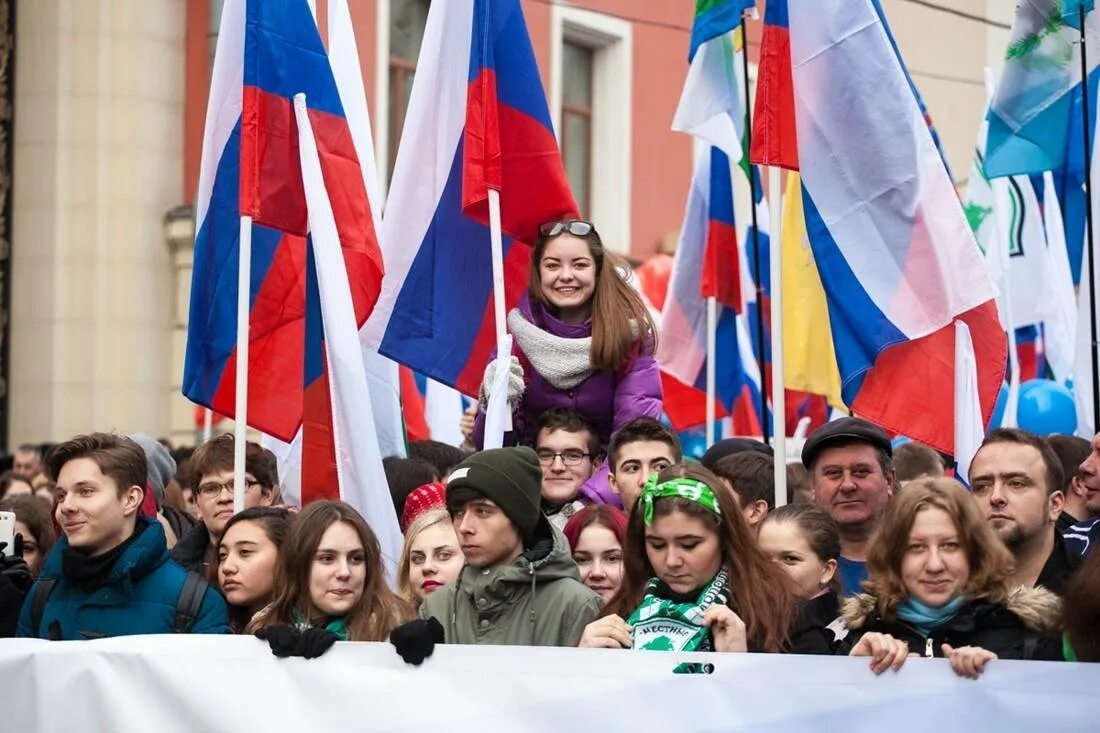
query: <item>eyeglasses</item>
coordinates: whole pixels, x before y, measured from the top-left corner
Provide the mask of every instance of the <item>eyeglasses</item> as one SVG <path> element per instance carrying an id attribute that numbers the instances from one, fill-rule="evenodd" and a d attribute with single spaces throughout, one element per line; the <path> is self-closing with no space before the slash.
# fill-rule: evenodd
<path id="1" fill-rule="evenodd" d="M 226 482 L 211 482 L 200 484 L 198 487 L 197 492 L 201 497 L 209 499 L 215 498 L 221 495 L 225 490 L 232 494 L 234 493 L 235 484 L 233 480 Z M 246 477 L 246 491 L 256 486 L 261 484 L 258 480 L 252 479 Z"/>
<path id="2" fill-rule="evenodd" d="M 560 452 L 556 452 L 549 449 L 541 449 L 536 451 L 539 462 L 542 466 L 549 466 L 553 464 L 556 458 L 561 458 L 563 465 L 572 467 L 580 465 L 585 458 L 590 458 L 593 454 L 584 452 L 578 449 L 569 449 Z"/>
<path id="3" fill-rule="evenodd" d="M 539 230 L 540 234 L 545 237 L 555 237 L 565 232 L 571 235 L 579 237 L 587 236 L 594 231 L 594 226 L 589 222 L 581 220 L 565 220 L 563 221 L 548 222 L 540 225 Z"/>

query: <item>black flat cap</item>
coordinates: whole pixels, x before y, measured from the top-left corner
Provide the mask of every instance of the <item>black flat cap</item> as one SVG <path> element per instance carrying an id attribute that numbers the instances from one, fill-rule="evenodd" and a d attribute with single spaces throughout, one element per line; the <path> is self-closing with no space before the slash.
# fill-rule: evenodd
<path id="1" fill-rule="evenodd" d="M 888 436 L 881 428 L 861 418 L 845 417 L 827 423 L 812 433 L 804 444 L 801 457 L 803 465 L 809 470 L 822 450 L 833 445 L 856 443 L 867 443 L 878 449 L 884 450 L 888 456 L 892 456 L 892 445 Z"/>

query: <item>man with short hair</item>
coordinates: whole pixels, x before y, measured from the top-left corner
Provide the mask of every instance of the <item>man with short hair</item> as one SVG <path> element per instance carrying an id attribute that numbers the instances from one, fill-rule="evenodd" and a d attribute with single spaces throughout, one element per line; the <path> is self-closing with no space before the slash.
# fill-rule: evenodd
<path id="1" fill-rule="evenodd" d="M 648 477 L 672 465 L 682 461 L 682 450 L 678 435 L 657 420 L 647 417 L 637 417 L 626 423 L 611 438 L 608 454 L 609 475 L 608 481 L 612 491 L 620 497 L 625 511 L 630 514 Z"/>
<path id="2" fill-rule="evenodd" d="M 42 473 L 42 454 L 39 447 L 33 444 L 25 443 L 17 448 L 13 457 L 12 471 L 16 476 L 25 480 L 33 485 L 34 480 Z"/>
<path id="3" fill-rule="evenodd" d="M 408 663 L 418 664 L 431 654 L 435 643 L 488 644 L 573 647 L 577 644 L 586 625 L 598 616 L 602 603 L 599 597 L 581 583 L 564 534 L 554 529 L 540 510 L 541 473 L 536 453 L 528 447 L 511 447 L 477 452 L 458 465 L 447 479 L 446 500 L 466 563 L 457 581 L 428 596 L 419 609 L 420 619 L 393 630 L 391 640 Z"/>
<path id="4" fill-rule="evenodd" d="M 131 439 L 102 433 L 77 436 L 53 449 L 47 460 L 48 477 L 57 483 L 56 518 L 64 534 L 47 555 L 38 579 L 23 603 L 17 636 L 59 640 L 78 640 L 137 634 L 182 633 L 228 633 L 227 607 L 221 596 L 202 579 L 169 561 L 162 525 L 139 514 L 147 478 L 146 458 L 141 448 Z"/>
<path id="5" fill-rule="evenodd" d="M 1079 437 L 1070 435 L 1055 434 L 1047 436 L 1045 440 L 1058 458 L 1062 468 L 1064 481 L 1063 487 L 1064 503 L 1056 524 L 1057 532 L 1064 534 L 1076 525 L 1089 522 L 1100 512 L 1100 492 L 1096 492 L 1094 500 L 1095 512 L 1089 507 L 1088 491 L 1083 482 L 1083 476 L 1080 470 L 1081 465 L 1087 460 L 1092 449 L 1089 441 Z"/>
<path id="6" fill-rule="evenodd" d="M 1085 492 L 1086 508 L 1091 514 L 1100 514 L 1100 433 L 1096 433 L 1090 444 L 1090 451 L 1078 467 L 1079 484 Z M 1064 533 L 1063 538 L 1071 551 L 1086 557 L 1100 541 L 1100 519 L 1092 518 L 1075 525 Z"/>
<path id="7" fill-rule="evenodd" d="M 771 455 L 755 451 L 743 451 L 726 455 L 715 462 L 711 470 L 731 488 L 739 507 L 751 530 L 756 533 L 770 510 L 774 508 L 774 461 Z"/>
<path id="8" fill-rule="evenodd" d="M 537 426 L 535 450 L 542 471 L 541 499 L 543 512 L 556 528 L 563 529 L 569 518 L 592 500 L 581 493 L 581 489 L 597 469 L 602 455 L 595 426 L 582 414 L 569 408 L 559 407 L 547 410 L 540 416 Z"/>
<path id="9" fill-rule="evenodd" d="M 1055 526 L 1064 502 L 1063 488 L 1064 480 L 1060 461 L 1048 443 L 1034 434 L 1014 428 L 997 428 L 987 436 L 971 462 L 969 477 L 972 494 L 990 525 L 1015 557 L 1015 567 L 1010 583 L 1014 586 L 1042 586 L 1060 595 L 1081 562 L 1081 558 L 1068 550 Z"/>
<path id="10" fill-rule="evenodd" d="M 838 571 L 844 596 L 859 592 L 861 582 L 867 578 L 866 560 L 868 547 L 886 511 L 895 486 L 895 475 L 892 463 L 892 445 L 886 433 L 868 421 L 859 418 L 845 417 L 825 424 L 810 435 L 803 447 L 802 460 L 810 475 L 814 503 L 831 515 L 838 525 L 841 543 Z"/>
<path id="11" fill-rule="evenodd" d="M 234 460 L 235 436 L 228 434 L 215 437 L 200 446 L 191 457 L 191 486 L 201 520 L 182 537 L 171 551 L 171 558 L 186 569 L 205 574 L 207 564 L 226 524 L 234 513 Z M 272 505 L 278 480 L 274 463 L 259 444 L 248 441 L 245 453 L 245 481 L 244 508 Z"/>
<path id="12" fill-rule="evenodd" d="M 945 476 L 945 468 L 939 454 L 929 446 L 913 441 L 907 441 L 893 450 L 893 462 L 896 480 L 900 488 L 912 481 L 923 478 L 937 478 Z"/>

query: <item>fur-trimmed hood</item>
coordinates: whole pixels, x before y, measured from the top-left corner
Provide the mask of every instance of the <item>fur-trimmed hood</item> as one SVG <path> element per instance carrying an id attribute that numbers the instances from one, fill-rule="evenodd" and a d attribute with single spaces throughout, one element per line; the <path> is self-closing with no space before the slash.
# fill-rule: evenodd
<path id="1" fill-rule="evenodd" d="M 1022 624 L 1033 631 L 1042 632 L 1054 631 L 1059 628 L 1061 616 L 1062 602 L 1058 595 L 1042 587 L 1021 587 L 1012 590 L 1003 605 L 1005 609 L 1019 618 Z M 876 598 L 870 594 L 860 593 L 843 601 L 841 607 L 841 616 L 849 629 L 860 629 L 871 618 L 877 616 Z M 975 607 L 988 603 L 984 600 L 969 604 Z"/>

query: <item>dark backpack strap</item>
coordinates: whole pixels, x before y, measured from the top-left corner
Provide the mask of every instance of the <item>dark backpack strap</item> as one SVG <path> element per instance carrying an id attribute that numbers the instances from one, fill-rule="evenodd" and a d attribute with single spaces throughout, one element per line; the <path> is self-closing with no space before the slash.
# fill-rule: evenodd
<path id="1" fill-rule="evenodd" d="M 210 585 L 201 575 L 193 571 L 188 572 L 177 601 L 175 617 L 172 632 L 183 634 L 190 633 L 192 626 L 199 616 L 206 591 Z"/>
<path id="2" fill-rule="evenodd" d="M 46 578 L 38 580 L 34 585 L 32 592 L 30 625 L 35 637 L 40 637 L 41 624 L 47 602 L 57 582 L 58 578 Z"/>

